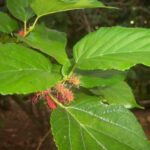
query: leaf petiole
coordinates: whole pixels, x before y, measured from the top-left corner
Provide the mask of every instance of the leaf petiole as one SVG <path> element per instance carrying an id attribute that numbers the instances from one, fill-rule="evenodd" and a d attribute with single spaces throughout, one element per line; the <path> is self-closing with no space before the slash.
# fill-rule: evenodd
<path id="1" fill-rule="evenodd" d="M 49 94 L 49 95 L 56 104 L 62 108 L 65 108 L 63 109 L 67 108 L 59 102 L 53 95 Z"/>

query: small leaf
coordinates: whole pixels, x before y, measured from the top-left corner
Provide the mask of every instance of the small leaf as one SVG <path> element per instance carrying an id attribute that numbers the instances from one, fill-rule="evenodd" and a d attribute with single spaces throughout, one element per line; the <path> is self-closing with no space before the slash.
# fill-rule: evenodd
<path id="1" fill-rule="evenodd" d="M 65 108 L 58 108 L 52 112 L 51 121 L 52 132 L 54 136 L 55 141 L 59 150 L 121 150 L 119 149 L 128 150 L 149 150 L 149 145 L 148 141 L 145 136 L 144 133 L 136 119 L 128 110 L 121 106 L 116 106 L 114 105 L 110 106 L 101 104 L 97 101 L 91 100 L 72 105 Z"/>
<path id="2" fill-rule="evenodd" d="M 20 37 L 20 40 L 24 41 L 27 44 L 33 48 L 37 49 L 46 54 L 55 58 L 60 64 L 64 64 L 68 59 L 67 58 L 66 50 L 65 49 L 67 41 L 66 36 L 64 33 L 56 31 L 56 30 L 49 29 L 44 26 L 40 25 L 36 27 L 34 31 L 30 33 L 27 37 L 23 38 Z"/>
<path id="3" fill-rule="evenodd" d="M 10 33 L 17 29 L 18 27 L 18 25 L 16 21 L 9 17 L 6 13 L 0 12 L 0 21 L 1 19 L 0 28 L 0 32 L 9 33 Z"/>
<path id="4" fill-rule="evenodd" d="M 37 52 L 23 46 L 11 43 L 9 44 L 0 44 L 0 90 L 0 94 L 16 94 L 14 93 L 21 94 L 25 94 L 40 91 L 45 90 L 53 86 L 60 79 L 60 75 L 56 73 L 52 73 L 51 70 L 51 65 L 50 61 L 41 54 Z"/>
<path id="5" fill-rule="evenodd" d="M 136 64 L 143 64 L 149 66 L 150 66 L 150 58 L 149 60 L 150 52 L 150 30 L 148 29 L 136 28 L 131 28 L 115 27 L 109 28 L 105 27 L 107 28 L 102 28 L 99 30 L 95 32 L 91 33 L 85 37 L 75 45 L 74 50 L 74 56 L 76 63 L 76 67 L 84 70 L 105 69 L 103 70 L 110 69 L 123 70 L 128 69 Z"/>
<path id="6" fill-rule="evenodd" d="M 95 77 L 93 76 L 81 76 L 79 75 L 80 80 L 80 84 L 82 87 L 89 88 L 100 87 L 98 86 L 104 87 L 113 85 L 119 82 L 124 80 L 124 76 L 119 75 L 113 76 L 110 78 Z"/>
<path id="7" fill-rule="evenodd" d="M 123 81 L 121 82 L 119 82 L 113 85 L 105 87 L 104 88 L 100 87 L 96 89 L 91 90 L 94 94 L 103 96 L 104 99 L 110 104 L 124 105 L 127 108 L 141 107 L 137 104 L 131 89 L 127 83 Z"/>
<path id="8" fill-rule="evenodd" d="M 12 14 L 13 16 L 20 20 L 24 22 L 24 21 L 28 21 L 30 18 L 34 16 L 34 14 L 32 10 L 29 6 L 30 6 L 30 3 L 34 0 L 7 0 L 7 6 L 9 10 Z"/>
<path id="9" fill-rule="evenodd" d="M 31 5 L 32 8 L 37 15 L 38 17 L 53 13 L 65 11 L 76 9 L 89 8 L 97 8 L 101 7 L 103 8 L 108 7 L 103 4 L 103 3 L 96 0 L 77 0 L 79 1 L 75 0 L 70 0 L 72 1 L 66 0 L 45 0 L 43 4 L 43 0 L 34 0 L 32 4 Z"/>

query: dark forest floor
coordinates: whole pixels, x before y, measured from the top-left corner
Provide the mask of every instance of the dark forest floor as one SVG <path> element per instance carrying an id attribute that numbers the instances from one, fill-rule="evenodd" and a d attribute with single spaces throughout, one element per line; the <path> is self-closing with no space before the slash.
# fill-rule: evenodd
<path id="1" fill-rule="evenodd" d="M 3 124 L 1 129 L 0 130 L 0 150 L 36 150 L 42 138 L 44 137 L 45 133 L 49 131 L 49 126 L 48 121 L 49 119 L 48 114 L 46 117 L 44 113 L 43 115 L 43 119 L 40 119 L 40 121 L 37 120 L 37 122 L 31 118 L 34 116 L 29 116 L 15 101 L 11 101 L 11 103 L 8 110 L 4 110 L 0 109 L 0 120 L 2 123 Z M 41 150 L 56 150 L 52 137 L 53 136 L 48 136 L 42 145 L 40 149 Z M 37 114 L 37 112 L 34 117 L 34 119 Z"/>
<path id="2" fill-rule="evenodd" d="M 4 110 L 0 109 L 0 120 L 2 121 L 3 125 L 3 126 L 0 130 L 0 150 L 37 150 L 37 147 L 41 139 L 45 134 L 48 130 L 49 127 L 48 122 L 49 117 L 43 117 L 46 123 L 43 123 L 43 121 L 39 122 L 40 123 L 36 122 L 28 115 L 26 113 L 15 101 L 11 101 L 11 103 L 8 110 Z M 150 139 L 150 109 L 145 109 L 147 110 L 137 110 L 136 109 L 135 114 L 138 118 L 138 119 L 141 123 L 148 138 Z M 54 143 L 52 139 L 52 136 L 48 136 L 45 141 L 42 145 L 40 149 L 41 150 L 56 150 Z"/>

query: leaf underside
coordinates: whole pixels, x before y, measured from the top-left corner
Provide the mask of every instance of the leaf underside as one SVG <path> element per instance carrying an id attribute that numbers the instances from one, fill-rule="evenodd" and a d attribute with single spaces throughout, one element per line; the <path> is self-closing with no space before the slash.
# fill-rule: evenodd
<path id="1" fill-rule="evenodd" d="M 103 4 L 103 3 L 96 0 L 80 0 L 72 1 L 70 2 L 66 0 L 67 1 L 61 0 L 45 0 L 43 4 L 43 0 L 34 0 L 32 4 L 31 5 L 32 8 L 37 15 L 38 16 L 42 16 L 53 13 L 65 11 L 70 10 L 76 9 L 89 8 L 96 8 L 103 7 L 101 8 L 106 8 L 108 7 Z"/>

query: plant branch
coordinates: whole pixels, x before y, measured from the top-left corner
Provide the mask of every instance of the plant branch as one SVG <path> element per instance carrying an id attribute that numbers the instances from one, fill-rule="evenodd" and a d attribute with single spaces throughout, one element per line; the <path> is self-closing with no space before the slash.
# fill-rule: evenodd
<path id="1" fill-rule="evenodd" d="M 37 16 L 34 22 L 31 27 L 32 27 L 32 31 L 34 29 L 36 24 L 38 21 L 40 17 L 41 16 Z"/>
<path id="2" fill-rule="evenodd" d="M 24 21 L 24 35 L 26 35 L 27 31 L 27 23 L 28 22 Z"/>
<path id="3" fill-rule="evenodd" d="M 59 102 L 53 95 L 49 94 L 49 95 L 56 104 L 62 108 L 67 108 Z"/>
<path id="4" fill-rule="evenodd" d="M 50 134 L 50 130 L 49 129 L 47 133 L 46 131 L 46 133 L 40 140 L 36 149 L 36 150 L 40 150 L 41 147 L 44 142 L 49 135 Z"/>
<path id="5" fill-rule="evenodd" d="M 34 31 L 32 30 L 36 27 L 35 26 L 37 23 L 40 17 L 41 16 L 37 16 L 32 25 L 30 26 L 28 31 L 26 31 L 26 35 L 30 33 L 32 31 Z"/>
<path id="6" fill-rule="evenodd" d="M 92 31 L 92 29 L 88 20 L 87 15 L 86 15 L 84 10 L 83 9 L 82 13 L 84 21 L 86 28 L 86 29 L 88 33 Z"/>

